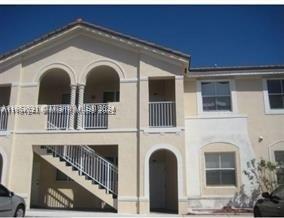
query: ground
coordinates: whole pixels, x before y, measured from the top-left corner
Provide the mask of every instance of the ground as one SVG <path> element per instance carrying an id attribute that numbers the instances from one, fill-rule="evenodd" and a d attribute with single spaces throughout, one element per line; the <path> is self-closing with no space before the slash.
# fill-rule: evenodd
<path id="1" fill-rule="evenodd" d="M 121 214 L 102 212 L 96 212 L 80 211 L 62 210 L 58 210 L 38 209 L 31 209 L 26 212 L 26 217 L 115 217 L 145 217 L 145 215 L 139 215 Z M 251 214 L 234 215 L 230 214 L 225 214 L 219 215 L 221 214 L 216 214 L 214 215 L 191 215 L 181 216 L 184 217 L 235 217 L 253 217 L 253 215 Z M 148 216 L 151 217 L 182 217 L 178 215 L 159 213 L 150 213 L 152 214 Z"/>

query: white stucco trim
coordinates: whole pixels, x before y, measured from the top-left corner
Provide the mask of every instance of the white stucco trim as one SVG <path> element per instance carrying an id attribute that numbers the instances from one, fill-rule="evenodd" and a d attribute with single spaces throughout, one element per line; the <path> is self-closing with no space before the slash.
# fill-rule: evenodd
<path id="1" fill-rule="evenodd" d="M 14 82 L 12 84 L 11 82 L 11 87 L 37 87 L 39 84 L 40 83 L 34 82 L 20 83 Z"/>
<path id="2" fill-rule="evenodd" d="M 150 79 L 147 77 L 142 77 L 141 76 L 140 81 L 148 81 Z"/>
<path id="3" fill-rule="evenodd" d="M 185 128 L 183 127 L 174 127 L 172 128 L 141 128 L 141 130 L 145 133 L 179 133 L 183 131 L 184 131 Z"/>
<path id="4" fill-rule="evenodd" d="M 118 133 L 129 132 L 137 132 L 137 129 L 135 128 L 120 128 L 122 129 L 116 128 L 118 129 L 113 128 L 115 129 L 106 129 L 88 130 L 83 130 L 85 129 L 79 130 L 74 129 L 72 130 L 19 130 L 13 131 L 13 133 L 18 134 L 67 134 L 78 133 L 76 134 L 85 133 L 83 134 L 92 133 L 115 133 L 120 132 Z"/>
<path id="5" fill-rule="evenodd" d="M 150 184 L 149 175 L 149 162 L 151 155 L 155 152 L 159 150 L 167 150 L 172 152 L 175 156 L 177 160 L 177 172 L 178 176 L 177 180 L 178 188 L 178 199 L 181 200 L 186 198 L 184 195 L 184 186 L 183 167 L 183 163 L 182 156 L 179 150 L 175 147 L 171 145 L 165 144 L 157 144 L 153 146 L 147 151 L 147 152 L 145 156 L 144 167 L 144 194 L 143 199 L 150 199 L 150 187 L 149 182 Z"/>
<path id="6" fill-rule="evenodd" d="M 183 80 L 184 78 L 183 74 L 182 76 L 175 76 L 175 80 Z"/>
<path id="7" fill-rule="evenodd" d="M 235 73 L 231 71 L 229 69 L 227 73 L 216 73 L 210 72 L 210 74 L 194 75 L 191 74 L 189 70 L 189 77 L 194 78 L 215 77 L 223 77 L 241 76 L 249 76 L 266 75 L 283 75 L 284 73 L 283 71 L 277 72 L 273 71 L 265 72 L 258 71 L 260 72 L 255 71 L 253 72 L 249 72 L 243 73 L 245 72 Z"/>
<path id="8" fill-rule="evenodd" d="M 55 69 L 60 69 L 66 72 L 69 76 L 71 85 L 75 85 L 77 83 L 76 79 L 76 75 L 74 69 L 73 71 L 72 67 L 71 67 L 64 63 L 58 63 L 60 62 L 56 63 L 52 63 L 47 65 L 43 67 L 37 72 L 35 77 L 34 79 L 34 83 L 40 83 L 41 78 L 48 70 Z"/>
<path id="9" fill-rule="evenodd" d="M 118 202 L 119 201 L 134 202 L 137 202 L 138 200 L 139 199 L 135 196 L 118 196 L 117 200 L 118 198 Z"/>
<path id="10" fill-rule="evenodd" d="M 280 140 L 273 143 L 268 146 L 268 148 L 269 160 L 275 162 L 275 156 L 274 151 L 281 151 L 279 150 L 283 151 L 284 150 L 284 146 L 282 147 L 281 145 L 284 145 L 284 140 L 284 139 L 282 140 Z M 281 146 L 279 149 L 278 145 L 280 145 Z"/>
<path id="11" fill-rule="evenodd" d="M 185 119 L 185 132 L 186 154 L 186 166 L 191 166 L 186 168 L 187 194 L 188 197 L 197 196 L 201 196 L 202 194 L 201 180 L 203 177 L 203 172 L 201 172 L 201 160 L 200 151 L 203 146 L 214 143 L 222 143 L 231 144 L 239 148 L 239 152 L 240 162 L 241 171 L 247 168 L 247 162 L 256 157 L 248 134 L 247 123 L 247 117 L 239 117 L 233 117 L 219 118 L 221 117 L 198 119 Z M 250 191 L 248 178 L 243 174 L 241 176 L 241 182 L 246 185 L 245 191 L 249 193 Z"/>
<path id="12" fill-rule="evenodd" d="M 6 152 L 5 149 L 0 146 L 0 153 L 2 157 L 2 160 L 3 164 L 2 169 L 1 184 L 2 184 L 6 185 L 7 181 L 6 181 L 8 169 L 8 157 Z"/>
<path id="13" fill-rule="evenodd" d="M 277 115 L 278 114 L 284 114 L 284 109 L 271 109 L 270 106 L 268 91 L 267 84 L 267 80 L 279 80 L 282 78 L 271 78 L 267 79 L 264 79 L 262 80 L 263 88 L 264 106 L 265 108 L 265 114 Z M 283 78 L 282 79 L 283 81 Z"/>
<path id="14" fill-rule="evenodd" d="M 128 79 L 122 79 L 121 78 L 120 83 L 135 83 L 139 80 L 136 78 L 130 78 Z"/>
<path id="15" fill-rule="evenodd" d="M 224 116 L 238 113 L 237 100 L 237 96 L 236 92 L 235 81 L 231 79 L 212 79 L 210 80 L 198 80 L 197 83 L 197 101 L 198 115 L 218 116 Z M 225 82 L 223 81 L 228 81 L 230 86 L 231 97 L 232 111 L 213 111 L 209 112 L 203 111 L 203 105 L 201 89 L 201 83 L 204 82 L 221 82 L 220 81 Z"/>
<path id="16" fill-rule="evenodd" d="M 97 67 L 102 66 L 106 66 L 110 67 L 115 70 L 118 75 L 120 79 L 121 80 L 126 78 L 125 76 L 125 72 L 123 68 L 122 67 L 119 63 L 113 60 L 109 59 L 102 59 L 91 62 L 87 65 L 81 74 L 81 76 L 78 76 L 78 82 L 81 84 L 86 84 L 86 80 L 88 73 Z"/>
<path id="17" fill-rule="evenodd" d="M 31 83 L 20 83 L 19 86 L 22 87 L 35 87 L 39 86 L 39 83 L 33 82 Z"/>
<path id="18" fill-rule="evenodd" d="M 7 131 L 0 131 L 0 136 L 6 136 L 10 135 L 10 131 L 5 130 Z"/>
<path id="19" fill-rule="evenodd" d="M 209 114 L 193 116 L 186 116 L 185 119 L 186 120 L 203 119 L 232 119 L 237 118 L 235 119 L 240 118 L 248 118 L 248 115 L 238 114 L 228 113 L 230 114 L 226 113 L 221 116 L 211 115 Z"/>

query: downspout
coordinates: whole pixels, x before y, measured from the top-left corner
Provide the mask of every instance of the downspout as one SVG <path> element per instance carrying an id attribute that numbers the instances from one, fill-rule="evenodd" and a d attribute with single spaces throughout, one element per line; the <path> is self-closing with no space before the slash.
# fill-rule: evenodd
<path id="1" fill-rule="evenodd" d="M 141 103 L 140 102 L 140 77 L 141 79 L 140 72 L 140 57 L 141 59 L 140 52 L 138 53 L 137 70 L 137 214 L 140 214 L 140 129 L 141 131 L 140 123 L 140 119 L 141 115 L 140 108 Z"/>

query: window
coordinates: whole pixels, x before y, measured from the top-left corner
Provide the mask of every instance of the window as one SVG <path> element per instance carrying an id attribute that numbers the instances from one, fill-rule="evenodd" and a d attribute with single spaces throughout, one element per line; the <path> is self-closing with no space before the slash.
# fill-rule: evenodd
<path id="1" fill-rule="evenodd" d="M 269 99 L 270 108 L 273 109 L 284 109 L 284 80 L 267 80 L 267 88 Z"/>
<path id="2" fill-rule="evenodd" d="M 223 153 L 205 153 L 205 159 L 206 181 L 206 185 L 211 186 L 218 186 L 231 185 L 236 186 L 236 179 L 235 158 L 235 153 L 231 152 L 225 152 Z"/>
<path id="3" fill-rule="evenodd" d="M 3 197 L 8 197 L 10 193 L 7 188 L 6 188 L 2 185 L 0 185 L 0 196 Z"/>
<path id="4" fill-rule="evenodd" d="M 63 173 L 61 171 L 57 170 L 56 171 L 56 181 L 71 181 L 71 179 Z"/>
<path id="5" fill-rule="evenodd" d="M 103 95 L 103 101 L 104 103 L 113 102 L 119 102 L 119 95 L 120 93 L 116 91 L 112 91 L 108 92 L 104 92 Z"/>
<path id="6" fill-rule="evenodd" d="M 231 94 L 230 85 L 229 81 L 220 81 L 216 82 L 203 82 L 201 83 L 201 87 L 203 111 L 232 111 L 231 98 Z"/>
<path id="7" fill-rule="evenodd" d="M 278 164 L 277 171 L 277 180 L 278 184 L 284 184 L 284 151 L 274 151 L 275 159 L 275 160 Z"/>

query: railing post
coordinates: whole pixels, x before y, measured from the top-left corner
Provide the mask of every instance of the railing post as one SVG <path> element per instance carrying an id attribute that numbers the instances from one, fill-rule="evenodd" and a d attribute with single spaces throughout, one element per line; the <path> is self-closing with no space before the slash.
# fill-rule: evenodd
<path id="1" fill-rule="evenodd" d="M 83 150 L 80 146 L 80 172 L 79 170 L 80 174 L 81 175 L 82 175 L 83 167 Z"/>
<path id="2" fill-rule="evenodd" d="M 68 155 L 66 153 L 67 147 L 65 144 L 63 147 L 63 156 L 64 158 Z"/>
<path id="3" fill-rule="evenodd" d="M 109 188 L 110 184 L 110 164 L 111 163 L 107 162 L 107 190 L 106 190 L 108 195 L 109 191 L 110 187 Z"/>

